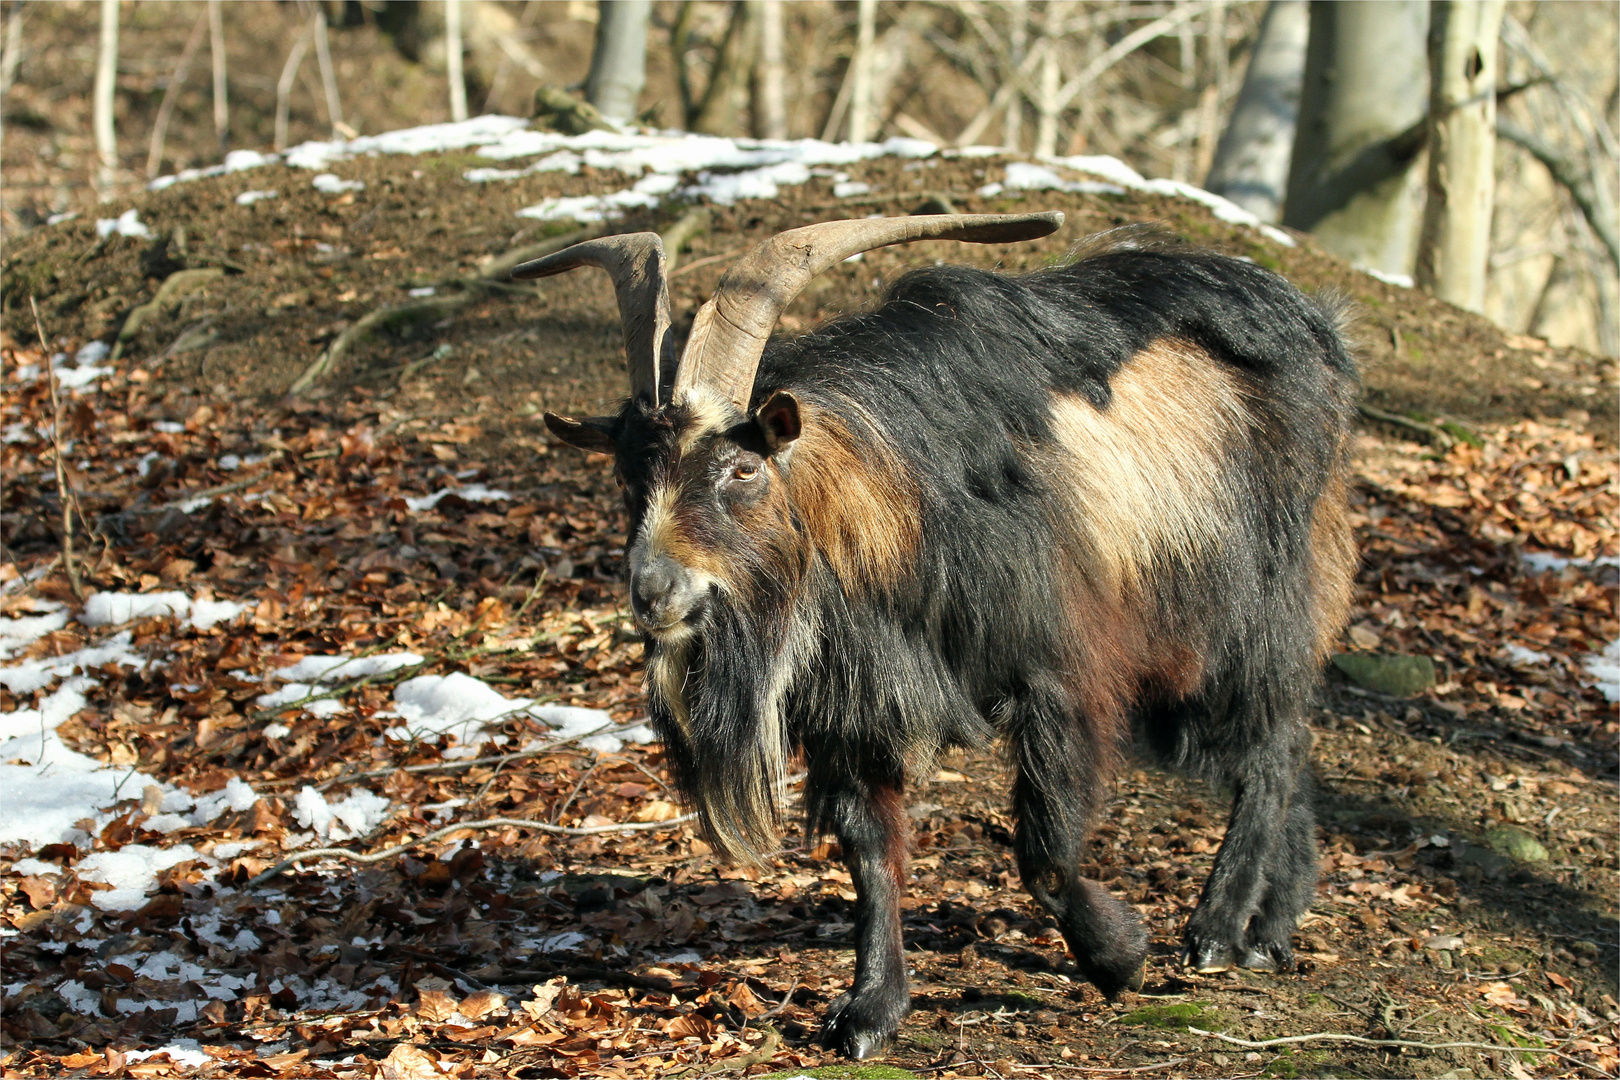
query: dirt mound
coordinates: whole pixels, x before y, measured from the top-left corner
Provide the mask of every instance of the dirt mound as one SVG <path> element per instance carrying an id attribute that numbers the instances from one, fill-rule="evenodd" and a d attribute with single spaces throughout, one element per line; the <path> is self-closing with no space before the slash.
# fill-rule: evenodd
<path id="1" fill-rule="evenodd" d="M 490 162 L 468 153 L 358 158 L 335 168 L 365 188 L 327 193 L 312 185 L 310 172 L 279 164 L 173 186 L 132 203 L 149 236 L 97 235 L 96 223 L 85 218 L 36 231 L 4 263 L 4 327 L 16 341 L 28 336 L 27 298 L 39 297 L 48 331 L 75 340 L 127 336 L 122 352 L 164 387 L 226 399 L 280 397 L 335 338 L 369 313 L 434 288 L 436 298 L 357 342 L 317 394 L 359 385 L 386 394 L 406 376 L 439 401 L 488 396 L 497 409 L 592 408 L 621 392 L 617 319 L 609 289 L 588 274 L 529 286 L 488 287 L 464 304 L 456 284 L 509 251 L 579 228 L 573 221 L 530 222 L 515 213 L 550 197 L 600 194 L 629 186 L 618 172 L 582 167 L 577 175 L 542 173 L 486 184 L 467 183 L 464 171 Z M 1142 191 L 1093 194 L 1053 190 L 979 194 L 1005 173 L 1006 158 L 934 157 L 919 161 L 889 157 L 848 165 L 846 184 L 867 184 L 871 194 L 840 199 L 831 175 L 782 189 L 778 197 L 714 207 L 708 231 L 694 238 L 671 285 L 677 320 L 687 322 L 735 254 L 770 233 L 809 222 L 865 214 L 903 214 L 938 196 L 966 213 L 1062 208 L 1069 221 L 1051 241 L 1004 248 L 938 243 L 880 251 L 823 276 L 782 320 L 788 333 L 869 304 L 904 269 L 938 259 L 1023 270 L 1048 262 L 1086 234 L 1128 223 L 1155 222 L 1192 242 L 1253 259 L 1312 291 L 1335 290 L 1358 303 L 1368 404 L 1388 412 L 1472 423 L 1585 414 L 1606 438 L 1616 418 L 1615 362 L 1518 336 L 1418 292 L 1356 272 L 1303 237 L 1291 248 L 1190 200 Z M 613 230 L 666 229 L 688 206 L 670 200 L 611 224 Z M 155 309 L 146 307 L 176 270 L 216 267 L 222 275 L 164 295 Z M 242 205 L 250 191 L 277 193 Z"/>

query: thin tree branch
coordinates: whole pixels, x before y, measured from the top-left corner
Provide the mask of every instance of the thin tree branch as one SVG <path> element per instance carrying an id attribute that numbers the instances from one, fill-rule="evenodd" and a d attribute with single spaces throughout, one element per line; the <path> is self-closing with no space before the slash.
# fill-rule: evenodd
<path id="1" fill-rule="evenodd" d="M 1599 200 L 1593 178 L 1589 171 L 1582 169 L 1570 157 L 1563 154 L 1537 135 L 1508 120 L 1498 119 L 1496 129 L 1498 137 L 1519 146 L 1544 166 L 1555 181 L 1566 189 L 1589 225 L 1608 250 L 1611 261 L 1620 266 L 1620 234 Z"/>
<path id="2" fill-rule="evenodd" d="M 308 860 L 320 858 L 332 858 L 362 864 L 371 864 L 387 860 L 422 844 L 430 843 L 462 830 L 486 830 L 509 827 L 570 836 L 591 836 L 622 832 L 651 831 L 670 828 L 697 819 L 694 812 L 662 821 L 652 822 L 617 823 L 604 826 L 570 827 L 514 818 L 493 818 L 453 824 L 379 852 L 364 854 L 345 848 L 320 848 L 296 853 L 247 882 L 245 888 L 251 889 L 272 879 L 288 869 Z"/>
<path id="3" fill-rule="evenodd" d="M 207 25 L 207 10 L 200 12 L 164 93 L 155 121 L 150 142 L 146 171 L 147 179 L 155 179 L 160 168 L 168 127 L 180 90 L 188 75 L 189 67 L 201 45 Z"/>
<path id="4" fill-rule="evenodd" d="M 1471 1042 L 1428 1043 L 1396 1039 L 1377 1039 L 1338 1033 L 1314 1033 L 1261 1040 L 1248 1040 L 1189 1026 L 1188 1031 L 1201 1036 L 1213 1038 L 1234 1045 L 1255 1049 L 1331 1040 L 1378 1047 L 1405 1048 L 1429 1051 L 1448 1049 L 1473 1049 L 1498 1052 L 1550 1054 L 1586 1068 L 1592 1067 L 1589 1063 L 1550 1048 L 1525 1047 Z"/>
<path id="5" fill-rule="evenodd" d="M 61 505 L 62 523 L 62 559 L 73 595 L 82 604 L 84 597 L 73 548 L 73 515 L 77 504 L 67 477 L 61 436 L 62 420 L 62 404 L 59 392 L 59 381 L 43 331 L 35 299 L 31 294 L 30 305 L 47 372 L 54 417 L 51 438 L 54 455 L 55 472 Z"/>

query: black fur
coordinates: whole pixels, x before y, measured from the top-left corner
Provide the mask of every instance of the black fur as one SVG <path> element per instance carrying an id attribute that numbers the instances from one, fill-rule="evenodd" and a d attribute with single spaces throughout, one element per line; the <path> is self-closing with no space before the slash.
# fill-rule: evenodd
<path id="1" fill-rule="evenodd" d="M 1313 513 L 1343 461 L 1356 372 L 1332 314 L 1256 265 L 1128 234 L 1109 236 L 1068 265 L 1017 278 L 949 265 L 912 272 L 894 285 L 881 307 L 768 349 L 755 382 L 754 407 L 780 390 L 839 419 L 868 461 L 890 454 L 914 501 L 921 529 L 903 573 L 877 586 L 846 581 L 812 547 L 803 507 L 789 506 L 786 526 L 768 536 L 739 526 L 739 495 L 693 496 L 682 522 L 693 542 L 723 554 L 736 579 L 695 608 L 676 680 L 649 680 L 650 711 L 677 777 L 721 851 L 745 857 L 771 848 L 773 818 L 747 809 L 770 796 L 772 730 L 807 761 L 810 828 L 837 834 L 858 890 L 855 986 L 828 1014 L 827 1040 L 857 1058 L 879 1051 L 896 1030 L 909 1000 L 897 909 L 908 830 L 902 788 L 945 747 L 1005 738 L 1016 766 L 1017 856 L 1025 887 L 1058 919 L 1081 972 L 1110 995 L 1139 983 L 1147 939 L 1128 907 L 1077 873 L 1088 828 L 1106 801 L 1111 768 L 1129 732 L 1160 762 L 1227 786 L 1235 795 L 1230 828 L 1187 934 L 1187 960 L 1201 967 L 1282 965 L 1315 879 L 1315 847 L 1302 713 L 1316 680 L 1321 614 L 1313 609 Z M 1188 343 L 1242 380 L 1250 432 L 1219 463 L 1235 492 L 1233 541 L 1193 558 L 1158 561 L 1127 615 L 1154 642 L 1186 642 L 1201 674 L 1194 689 L 1169 690 L 1151 648 L 1121 671 L 1120 644 L 1081 632 L 1064 600 L 1092 570 L 1061 526 L 1073 510 L 1052 471 L 1054 394 L 1079 395 L 1106 412 L 1119 370 L 1141 351 L 1167 339 Z M 636 543 L 650 489 L 675 477 L 708 479 L 766 452 L 748 418 L 678 454 L 676 436 L 691 420 L 678 405 L 647 415 L 627 404 L 612 428 Z M 1125 686 L 1118 715 L 1092 715 L 1082 702 L 1111 679 Z M 651 663 L 676 663 L 670 646 L 653 641 Z M 782 457 L 782 476 L 807 462 Z"/>

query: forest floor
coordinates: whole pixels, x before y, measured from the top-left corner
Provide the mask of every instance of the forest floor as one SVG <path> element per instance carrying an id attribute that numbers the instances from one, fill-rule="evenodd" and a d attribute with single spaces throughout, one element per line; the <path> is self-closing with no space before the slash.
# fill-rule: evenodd
<path id="1" fill-rule="evenodd" d="M 640 650 L 619 577 L 624 528 L 607 463 L 551 443 L 538 412 L 593 410 L 622 390 L 614 300 L 600 276 L 570 275 L 517 289 L 465 285 L 489 261 L 573 227 L 516 218 L 518 208 L 623 187 L 607 169 L 467 184 L 472 153 L 361 158 L 331 167 L 364 189 L 318 192 L 305 171 L 278 165 L 180 184 L 127 203 L 149 235 L 100 237 L 90 218 L 39 229 L 7 254 L 0 362 L 4 551 L 0 638 L 0 785 L 38 800 L 39 821 L 8 820 L 0 867 L 4 1008 L 0 1064 L 9 1076 L 748 1076 L 838 1064 L 813 1042 L 820 1012 L 850 981 L 850 882 L 828 845 L 792 826 L 766 872 L 720 866 L 681 819 L 657 746 L 641 744 Z M 1356 301 L 1369 404 L 1396 418 L 1361 432 L 1352 500 L 1364 557 L 1346 656 L 1431 658 L 1435 681 L 1401 698 L 1332 676 L 1311 718 L 1323 791 L 1320 895 L 1296 937 L 1297 971 L 1200 977 L 1176 966 L 1176 941 L 1223 832 L 1225 796 L 1158 772 L 1128 768 L 1099 827 L 1088 871 L 1138 907 L 1154 938 L 1144 990 L 1109 1003 L 1076 979 L 1053 925 L 1021 890 L 1011 854 L 1007 769 L 993 751 L 950 755 L 908 795 L 916 831 L 905 922 L 915 1006 L 885 1064 L 925 1076 L 1596 1076 L 1620 1071 L 1617 908 L 1615 657 L 1595 659 L 1616 638 L 1615 363 L 1511 335 L 1418 293 L 1356 273 L 1301 239 L 1292 247 L 1166 193 L 983 190 L 1006 177 L 1003 159 L 935 157 L 862 161 L 762 198 L 715 207 L 671 281 L 677 319 L 686 321 L 732 258 L 772 231 L 824 218 L 906 212 L 935 195 L 965 212 L 1058 208 L 1070 219 L 1053 241 L 1003 248 L 925 244 L 870 253 L 823 276 L 783 317 L 787 333 L 866 305 L 905 268 L 940 259 L 1019 269 L 1046 264 L 1087 233 L 1144 220 Z M 61 519 L 44 352 L 35 341 L 28 299 L 36 297 L 51 351 L 124 338 L 119 357 L 62 362 L 67 475 L 94 535 L 79 538 L 89 602 L 76 600 L 57 560 Z M 51 836 L 39 755 L 58 763 L 61 792 L 103 786 L 72 844 Z M 370 311 L 429 300 L 354 347 L 301 397 L 286 390 Z M 369 853 L 416 840 L 406 852 L 364 865 L 325 858 L 256 883 L 281 858 L 326 841 Z M 633 210 L 614 229 L 667 228 L 685 207 Z M 522 819 L 585 835 L 502 826 L 442 831 L 485 818 Z M 357 657 L 334 672 L 308 658 Z"/>

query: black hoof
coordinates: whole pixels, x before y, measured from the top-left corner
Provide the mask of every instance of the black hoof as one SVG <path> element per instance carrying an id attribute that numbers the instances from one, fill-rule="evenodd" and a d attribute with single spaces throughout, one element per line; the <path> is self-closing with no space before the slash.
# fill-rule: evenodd
<path id="1" fill-rule="evenodd" d="M 1181 960 L 1184 967 L 1189 967 L 1199 974 L 1213 974 L 1230 970 L 1239 965 L 1239 956 L 1238 949 L 1230 943 L 1221 941 L 1201 941 L 1194 939 L 1188 941 L 1184 947 Z"/>
<path id="2" fill-rule="evenodd" d="M 1261 942 L 1248 944 L 1238 961 L 1239 966 L 1249 970 L 1274 972 L 1288 970 L 1292 965 L 1293 960 L 1291 947 L 1286 943 L 1270 943 Z"/>
<path id="3" fill-rule="evenodd" d="M 828 1010 L 819 1040 L 823 1046 L 856 1060 L 864 1060 L 882 1055 L 893 1040 L 909 1003 L 903 1001 L 898 1008 L 878 1005 L 876 1009 L 846 993 L 834 1001 Z"/>

